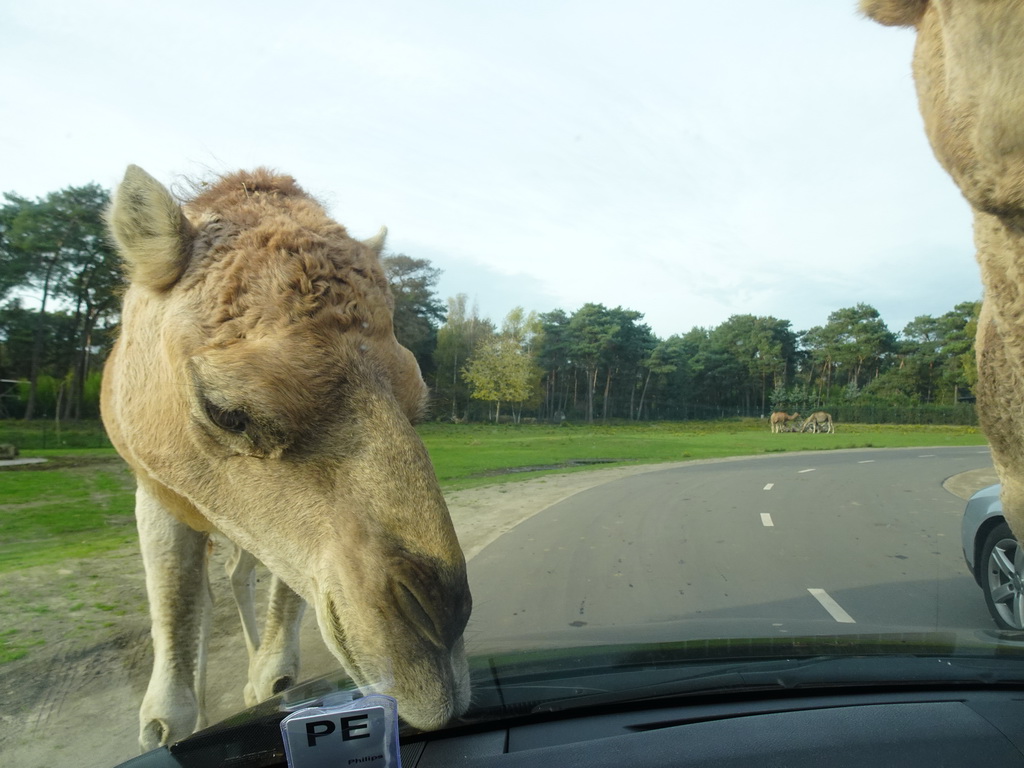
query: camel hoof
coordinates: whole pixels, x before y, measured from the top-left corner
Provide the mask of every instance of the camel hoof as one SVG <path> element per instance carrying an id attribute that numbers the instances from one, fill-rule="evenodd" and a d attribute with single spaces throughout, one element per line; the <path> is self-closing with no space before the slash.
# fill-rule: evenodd
<path id="1" fill-rule="evenodd" d="M 295 682 L 291 676 L 282 676 L 275 680 L 272 687 L 272 693 L 276 695 L 293 686 Z"/>
<path id="2" fill-rule="evenodd" d="M 269 698 L 278 694 L 291 687 L 295 684 L 295 680 L 293 676 L 289 675 L 283 675 L 274 679 L 268 690 L 260 686 L 265 693 L 258 693 L 255 686 L 251 683 L 246 683 L 243 692 L 243 697 L 247 707 L 252 707 Z"/>
<path id="3" fill-rule="evenodd" d="M 165 721 L 158 719 L 153 719 L 144 724 L 141 729 L 139 740 L 140 746 L 143 752 L 147 752 L 154 749 L 167 745 L 170 729 L 168 725 Z"/>

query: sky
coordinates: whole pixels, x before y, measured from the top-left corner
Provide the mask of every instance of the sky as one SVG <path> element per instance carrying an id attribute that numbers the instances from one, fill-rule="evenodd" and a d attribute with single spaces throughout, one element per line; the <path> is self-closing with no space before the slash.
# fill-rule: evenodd
<path id="1" fill-rule="evenodd" d="M 436 290 L 442 301 L 461 292 L 496 324 L 512 309 L 572 312 L 588 301 L 638 310 L 659 337 L 717 325 L 738 313 L 789 319 L 796 332 L 825 323 L 830 312 L 862 302 L 874 306 L 894 332 L 922 313 L 937 316 L 981 295 L 968 206 L 933 156 L 923 133 L 910 71 L 913 31 L 880 27 L 857 14 L 854 0 L 584 1 L 395 0 L 311 2 L 186 0 L 157 4 L 112 0 L 35 0 L 0 4 L 0 191 L 31 197 L 92 181 L 113 189 L 129 162 L 140 165 L 173 189 L 186 179 L 264 165 L 292 175 L 359 239 L 389 227 L 388 251 L 428 260 L 443 271 Z"/>

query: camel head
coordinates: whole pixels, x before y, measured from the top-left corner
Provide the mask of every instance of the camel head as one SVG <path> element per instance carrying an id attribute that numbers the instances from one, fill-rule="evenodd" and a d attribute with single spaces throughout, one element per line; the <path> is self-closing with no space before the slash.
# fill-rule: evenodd
<path id="1" fill-rule="evenodd" d="M 916 27 L 917 35 L 914 57 L 914 76 L 927 135 L 937 157 L 975 209 L 1002 218 L 1018 228 L 1024 227 L 1024 123 L 1019 117 L 1024 111 L 1024 2 L 1014 0 L 860 0 L 861 11 L 882 24 Z"/>
<path id="2" fill-rule="evenodd" d="M 109 214 L 110 229 L 122 255 L 130 282 L 124 297 L 122 329 L 104 377 L 103 417 L 113 441 L 143 484 L 175 518 L 197 530 L 217 530 L 254 555 L 314 607 L 324 640 L 360 688 L 395 695 L 405 721 L 424 730 L 441 726 L 468 707 L 468 676 L 462 637 L 471 606 L 464 558 L 428 456 L 412 425 L 422 412 L 427 391 L 413 356 L 395 340 L 392 322 L 393 302 L 379 260 L 384 234 L 366 243 L 355 240 L 290 178 L 263 171 L 230 175 L 203 189 L 182 207 L 158 181 L 132 165 L 116 193 Z"/>

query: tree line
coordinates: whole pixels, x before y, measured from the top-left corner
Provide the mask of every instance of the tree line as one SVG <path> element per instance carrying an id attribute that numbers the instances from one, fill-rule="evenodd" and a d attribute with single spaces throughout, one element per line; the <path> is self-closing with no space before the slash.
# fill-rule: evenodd
<path id="1" fill-rule="evenodd" d="M 434 393 L 433 417 L 452 421 L 536 419 L 546 421 L 668 420 L 829 408 L 851 414 L 862 408 L 947 409 L 941 420 L 973 420 L 971 391 L 976 379 L 973 341 L 980 301 L 963 301 L 938 318 L 921 314 L 897 333 L 889 329 L 877 310 L 866 303 L 833 311 L 823 325 L 796 332 L 788 320 L 769 316 L 735 315 L 719 325 L 658 338 L 637 310 L 587 303 L 573 311 L 530 313 L 516 307 L 497 326 L 461 295 L 442 301 L 435 291 L 441 272 L 427 260 L 387 253 L 382 259 L 395 299 L 395 335 L 415 354 Z M 117 328 L 122 278 L 114 249 L 105 234 L 103 215 L 110 192 L 92 184 L 64 189 L 33 200 L 7 192 L 0 215 L 0 417 L 96 418 L 102 366 Z"/>
<path id="2" fill-rule="evenodd" d="M 882 408 L 900 409 L 901 420 L 919 420 L 910 413 L 928 411 L 932 420 L 974 423 L 972 388 L 976 380 L 973 341 L 980 301 L 963 302 L 938 318 L 922 314 L 897 333 L 888 329 L 876 308 L 862 303 L 830 313 L 825 324 L 797 333 L 787 320 L 769 316 L 735 315 L 714 328 L 696 327 L 664 339 L 655 336 L 638 311 L 589 303 L 570 314 L 560 310 L 524 317 L 521 309 L 513 310 L 500 329 L 465 310 L 465 296 L 450 302 L 447 322 L 441 327 L 435 360 L 444 373 L 433 384 L 441 411 L 457 419 L 499 418 L 498 403 L 503 400 L 513 421 L 524 410 L 545 421 L 672 420 L 734 415 L 763 416 L 774 410 L 812 411 L 823 408 L 844 413 L 850 421 L 866 410 L 876 416 Z M 477 398 L 490 406 L 483 413 Z"/>

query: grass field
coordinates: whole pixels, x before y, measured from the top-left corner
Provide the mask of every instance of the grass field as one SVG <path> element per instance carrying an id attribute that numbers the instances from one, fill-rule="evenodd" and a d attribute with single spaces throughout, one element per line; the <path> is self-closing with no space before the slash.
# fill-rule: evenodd
<path id="1" fill-rule="evenodd" d="M 85 557 L 118 547 L 135 539 L 134 512 L 134 478 L 111 448 L 92 451 L 28 451 L 24 455 L 47 454 L 47 464 L 7 468 L 0 472 L 0 573 L 28 566 L 56 562 L 71 557 Z"/>
<path id="2" fill-rule="evenodd" d="M 527 473 L 504 471 L 515 468 L 552 466 L 572 462 L 655 463 L 790 451 L 877 447 L 952 446 L 986 444 L 984 436 L 977 427 L 961 426 L 840 425 L 836 434 L 771 434 L 764 420 L 751 419 L 731 421 L 660 423 L 619 426 L 548 426 L 426 425 L 419 430 L 433 460 L 442 487 L 451 490 L 533 475 L 546 469 Z M 561 472 L 594 469 L 594 465 L 556 469 Z"/>
<path id="3" fill-rule="evenodd" d="M 616 463 L 652 463 L 787 451 L 849 448 L 985 444 L 984 436 L 974 427 L 915 427 L 842 425 L 838 434 L 770 434 L 762 421 L 697 422 L 612 426 L 549 426 L 425 425 L 419 430 L 432 456 L 442 488 L 451 490 L 533 477 L 545 472 L 583 471 Z M 103 552 L 134 540 L 132 477 L 112 449 L 24 450 L 22 455 L 48 458 L 47 464 L 0 470 L 0 572 Z"/>

